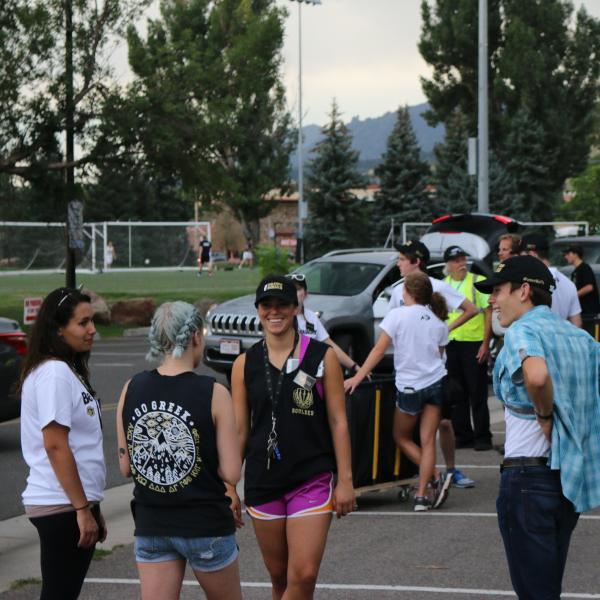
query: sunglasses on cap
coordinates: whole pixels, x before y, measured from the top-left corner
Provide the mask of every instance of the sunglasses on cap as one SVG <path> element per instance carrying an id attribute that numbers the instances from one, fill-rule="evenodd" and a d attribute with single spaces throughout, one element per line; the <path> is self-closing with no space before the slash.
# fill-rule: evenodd
<path id="1" fill-rule="evenodd" d="M 305 275 L 300 273 L 292 273 L 285 276 L 287 277 L 293 280 L 293 281 L 304 282 L 306 279 Z"/>

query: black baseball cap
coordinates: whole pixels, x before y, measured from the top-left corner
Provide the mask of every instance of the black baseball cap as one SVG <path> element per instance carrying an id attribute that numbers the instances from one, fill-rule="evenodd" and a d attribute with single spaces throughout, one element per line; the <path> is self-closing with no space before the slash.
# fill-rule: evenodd
<path id="1" fill-rule="evenodd" d="M 555 282 L 550 271 L 542 261 L 535 257 L 527 255 L 522 255 L 508 258 L 499 264 L 492 276 L 480 282 L 475 283 L 474 286 L 478 291 L 488 294 L 492 292 L 494 287 L 506 282 L 521 283 L 526 283 L 552 293 L 555 287 Z"/>
<path id="2" fill-rule="evenodd" d="M 448 247 L 444 252 L 443 258 L 444 262 L 455 259 L 461 257 L 466 257 L 467 253 L 459 246 L 454 245 Z"/>
<path id="3" fill-rule="evenodd" d="M 270 298 L 277 298 L 288 304 L 298 305 L 297 292 L 295 287 L 291 279 L 284 276 L 276 275 L 267 275 L 259 284 L 256 290 L 255 307 L 263 300 Z"/>
<path id="4" fill-rule="evenodd" d="M 426 245 L 421 242 L 417 240 L 410 240 L 404 244 L 396 244 L 395 246 L 398 251 L 399 252 L 406 255 L 411 255 L 416 257 L 420 259 L 423 263 L 427 263 L 430 258 L 430 253 Z"/>
<path id="5" fill-rule="evenodd" d="M 535 251 L 539 250 L 546 251 L 549 249 L 549 244 L 548 240 L 544 235 L 537 233 L 531 233 L 523 235 L 521 243 L 521 251 Z"/>

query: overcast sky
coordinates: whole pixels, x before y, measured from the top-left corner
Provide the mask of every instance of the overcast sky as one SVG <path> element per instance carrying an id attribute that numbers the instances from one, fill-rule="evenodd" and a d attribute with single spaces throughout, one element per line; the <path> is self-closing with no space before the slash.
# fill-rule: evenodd
<path id="1" fill-rule="evenodd" d="M 420 0 L 321 0 L 322 4 L 317 6 L 302 4 L 303 94 L 304 124 L 322 124 L 326 122 L 332 99 L 336 98 L 346 122 L 356 115 L 362 118 L 379 116 L 404 104 L 413 105 L 426 101 L 420 85 L 419 75 L 430 75 L 429 68 L 420 56 L 417 47 L 421 27 Z M 289 15 L 286 23 L 283 74 L 288 94 L 288 106 L 297 115 L 298 83 L 298 2 L 291 0 L 277 0 L 278 4 L 288 7 Z M 575 8 L 584 5 L 590 14 L 600 18 L 600 0 L 574 0 Z M 124 51 L 116 54 L 118 72 L 124 75 L 126 58 Z M 150 10 L 150 15 L 158 15 L 157 1 Z"/>

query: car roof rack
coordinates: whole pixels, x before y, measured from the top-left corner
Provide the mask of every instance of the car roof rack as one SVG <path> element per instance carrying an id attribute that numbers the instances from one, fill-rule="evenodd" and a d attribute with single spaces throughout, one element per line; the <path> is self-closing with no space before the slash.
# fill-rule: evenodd
<path id="1" fill-rule="evenodd" d="M 351 248 L 347 249 L 330 251 L 322 256 L 323 258 L 326 257 L 336 256 L 355 253 L 365 253 L 388 252 L 397 252 L 392 248 L 386 248 L 383 247 L 379 248 Z"/>

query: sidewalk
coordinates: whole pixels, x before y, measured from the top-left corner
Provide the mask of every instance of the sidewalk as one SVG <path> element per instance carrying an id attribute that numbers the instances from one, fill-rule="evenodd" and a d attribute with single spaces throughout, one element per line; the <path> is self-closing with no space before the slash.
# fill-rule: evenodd
<path id="1" fill-rule="evenodd" d="M 37 531 L 23 514 L 0 522 L 0 592 L 6 591 L 15 580 L 34 578 L 40 578 L 39 553 L 39 542 Z M 130 510 L 130 501 L 132 497 L 133 484 L 127 484 L 107 490 L 102 505 L 102 511 L 108 524 L 109 534 L 105 544 L 98 544 L 96 548 L 111 549 L 118 545 L 132 544 L 133 538 L 133 521 Z"/>
<path id="2" fill-rule="evenodd" d="M 23 579 L 40 578 L 39 553 L 39 542 L 36 530 L 23 514 L 0 522 L 0 593 L 9 589 L 12 582 Z M 133 483 L 123 485 L 108 489 L 105 494 L 105 498 L 102 504 L 102 511 L 106 519 L 108 530 L 108 537 L 105 543 L 96 545 L 98 549 L 110 550 L 119 545 L 133 544 L 133 521 L 130 510 L 130 504 L 133 494 Z M 504 417 L 502 406 L 494 396 L 490 396 L 488 402 L 490 409 L 490 420 L 492 425 L 503 421 Z M 237 488 L 242 490 L 241 483 Z"/>

